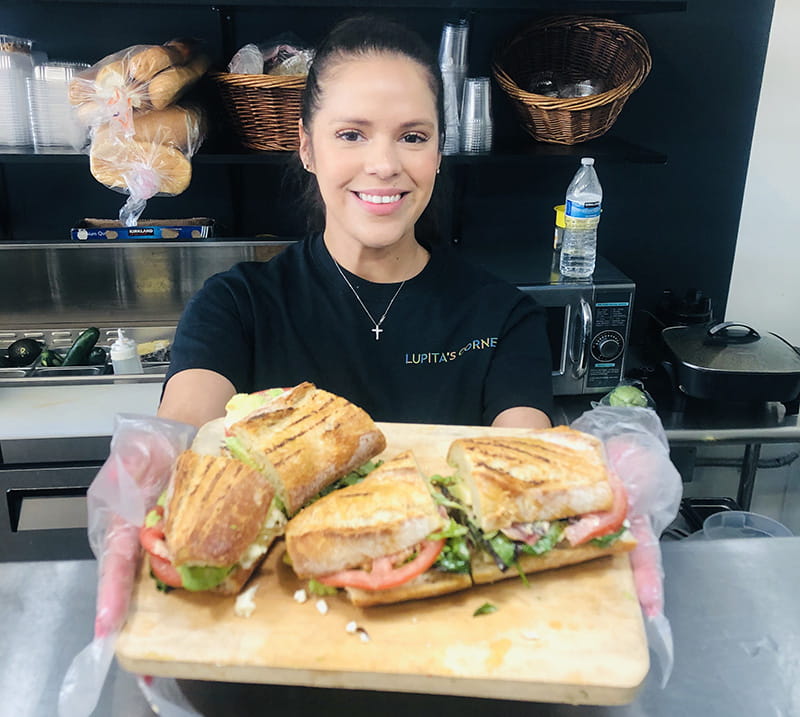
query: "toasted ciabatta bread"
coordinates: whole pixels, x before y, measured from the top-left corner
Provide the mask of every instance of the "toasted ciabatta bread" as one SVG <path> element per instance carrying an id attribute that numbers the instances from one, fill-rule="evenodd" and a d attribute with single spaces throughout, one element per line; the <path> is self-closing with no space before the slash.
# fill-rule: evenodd
<path id="1" fill-rule="evenodd" d="M 378 467 L 358 483 L 333 492 L 306 507 L 287 524 L 286 545 L 295 573 L 303 579 L 370 565 L 374 559 L 394 554 L 415 546 L 433 532 L 442 528 L 446 521 L 439 511 L 410 451 L 406 451 Z"/>
<path id="2" fill-rule="evenodd" d="M 630 531 L 625 531 L 621 536 L 606 547 L 588 543 L 573 547 L 569 546 L 556 547 L 540 556 L 530 555 L 522 555 L 517 560 L 517 564 L 522 572 L 527 574 L 579 563 L 614 554 L 632 550 L 637 543 Z M 485 584 L 509 578 L 519 578 L 519 571 L 513 566 L 504 571 L 500 570 L 485 551 L 477 551 L 472 555 L 471 564 L 472 581 L 476 584 Z"/>
<path id="3" fill-rule="evenodd" d="M 236 438 L 246 453 L 275 487 L 290 516 L 324 488 L 383 451 L 386 445 L 385 437 L 365 411 L 341 397 L 304 382 L 274 398 L 265 406 L 229 427 L 228 434 Z"/>
<path id="4" fill-rule="evenodd" d="M 239 563 L 262 532 L 275 491 L 271 484 L 255 470 L 236 460 L 223 456 L 200 455 L 187 449 L 177 459 L 168 491 L 164 529 L 165 541 L 174 565 L 227 567 Z"/>
<path id="5" fill-rule="evenodd" d="M 593 436 L 564 427 L 533 432 L 526 437 L 482 437 L 458 439 L 451 444 L 447 458 L 466 488 L 464 499 L 482 531 L 490 531 L 508 527 L 514 523 L 565 518 L 589 512 L 607 510 L 612 506 L 612 492 L 609 485 L 602 443 Z"/>

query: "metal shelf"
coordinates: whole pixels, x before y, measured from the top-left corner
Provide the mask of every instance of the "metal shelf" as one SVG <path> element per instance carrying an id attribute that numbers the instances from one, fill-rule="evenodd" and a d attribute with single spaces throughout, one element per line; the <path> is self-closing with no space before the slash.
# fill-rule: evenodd
<path id="1" fill-rule="evenodd" d="M 533 162 L 575 158 L 589 154 L 603 160 L 647 164 L 664 164 L 667 160 L 666 154 L 632 143 L 612 135 L 605 135 L 597 139 L 575 145 L 559 145 L 530 141 L 517 146 L 500 144 L 493 152 L 485 154 L 464 154 L 448 155 L 444 159 L 447 164 L 472 166 L 529 164 Z M 194 163 L 213 165 L 281 165 L 287 163 L 294 154 L 290 152 L 254 152 L 243 150 L 205 153 L 201 150 L 193 158 Z M 0 153 L 0 163 L 41 164 L 88 164 L 88 156 L 83 153 L 65 150 L 41 152 L 25 149 L 4 148 Z"/>

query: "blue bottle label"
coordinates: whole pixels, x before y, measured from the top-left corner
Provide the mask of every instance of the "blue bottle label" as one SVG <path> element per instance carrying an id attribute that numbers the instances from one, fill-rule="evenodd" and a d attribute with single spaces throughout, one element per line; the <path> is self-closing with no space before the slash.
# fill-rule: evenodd
<path id="1" fill-rule="evenodd" d="M 580 218 L 596 218 L 600 216 L 601 212 L 601 202 L 595 201 L 583 203 L 575 202 L 571 200 L 566 200 L 565 215 L 569 217 Z"/>

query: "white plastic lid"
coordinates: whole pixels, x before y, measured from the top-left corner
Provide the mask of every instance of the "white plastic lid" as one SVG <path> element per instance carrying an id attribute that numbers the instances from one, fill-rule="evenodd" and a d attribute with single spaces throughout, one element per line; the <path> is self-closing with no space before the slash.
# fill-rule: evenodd
<path id="1" fill-rule="evenodd" d="M 584 165 L 592 166 L 593 165 L 595 161 L 593 157 L 585 157 L 581 158 L 581 164 Z"/>

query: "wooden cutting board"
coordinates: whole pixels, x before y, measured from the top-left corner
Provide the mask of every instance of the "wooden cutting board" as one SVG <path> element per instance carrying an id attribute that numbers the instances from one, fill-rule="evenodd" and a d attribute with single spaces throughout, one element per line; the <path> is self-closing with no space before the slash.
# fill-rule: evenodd
<path id="1" fill-rule="evenodd" d="M 120 665 L 134 673 L 179 678 L 443 694 L 577 704 L 624 704 L 632 701 L 649 668 L 648 648 L 627 554 L 529 576 L 528 589 L 517 578 L 432 599 L 368 608 L 355 608 L 340 596 L 326 598 L 327 614 L 321 614 L 313 597 L 301 605 L 292 596 L 303 585 L 283 562 L 283 542 L 276 544 L 250 585 L 258 585 L 253 615 L 245 619 L 234 614 L 234 599 L 179 591 L 161 594 L 143 571 L 136 583 L 128 620 L 115 647 Z M 478 435 L 525 435 L 526 430 L 379 423 L 387 438 L 386 458 L 411 447 L 425 473 L 452 473 L 444 458 L 453 438 Z M 352 620 L 367 632 L 368 641 L 344 629 Z M 473 617 L 474 611 L 488 601 L 498 608 L 494 613 Z"/>

